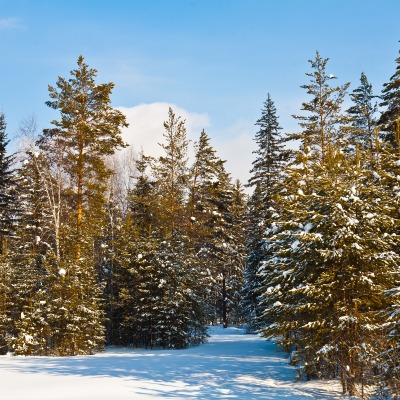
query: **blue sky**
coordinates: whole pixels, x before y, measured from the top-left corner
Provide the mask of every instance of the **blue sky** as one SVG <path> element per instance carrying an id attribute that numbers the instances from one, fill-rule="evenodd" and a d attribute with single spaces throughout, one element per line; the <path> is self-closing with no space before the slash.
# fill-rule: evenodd
<path id="1" fill-rule="evenodd" d="M 314 57 L 317 49 L 323 57 L 329 57 L 328 72 L 338 76 L 338 83 L 352 82 L 351 90 L 358 86 L 360 75 L 364 70 L 377 95 L 393 73 L 400 46 L 399 0 L 335 0 L 112 0 L 56 0 L 0 1 L 0 109 L 5 113 L 10 137 L 15 137 L 22 120 L 32 115 L 36 117 L 39 131 L 50 126 L 50 121 L 58 116 L 56 112 L 47 108 L 45 102 L 48 98 L 47 86 L 55 84 L 58 76 L 68 77 L 69 71 L 75 67 L 78 56 L 82 54 L 89 65 L 98 70 L 98 82 L 115 82 L 112 103 L 127 113 L 131 126 L 124 136 L 137 150 L 142 146 L 147 153 L 156 153 L 163 129 L 161 122 L 167 118 L 168 105 L 172 105 L 187 121 L 189 136 L 195 140 L 204 126 L 221 156 L 228 159 L 227 167 L 234 177 L 246 181 L 251 164 L 255 123 L 268 92 L 275 102 L 284 131 L 296 131 L 297 124 L 290 115 L 301 113 L 301 103 L 308 98 L 301 85 L 308 83 L 305 73 L 310 71 L 308 60 Z"/>

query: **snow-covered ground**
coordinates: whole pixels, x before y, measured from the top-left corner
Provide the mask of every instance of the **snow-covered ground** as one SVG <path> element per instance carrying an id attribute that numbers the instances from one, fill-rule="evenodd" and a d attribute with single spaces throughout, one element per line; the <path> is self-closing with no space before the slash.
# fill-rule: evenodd
<path id="1" fill-rule="evenodd" d="M 92 356 L 67 357 L 63 358 L 37 357 L 20 357 L 0 356 L 0 400 L 98 400 L 197 399 L 201 400 L 216 399 L 266 399 L 305 400 L 315 399 L 328 400 L 341 398 L 338 384 L 331 382 L 295 382 L 295 371 L 288 364 L 284 353 L 279 353 L 273 343 L 254 335 L 245 335 L 241 329 L 213 327 L 209 332 L 212 336 L 207 344 L 185 350 L 141 350 L 109 348 L 106 352 Z"/>

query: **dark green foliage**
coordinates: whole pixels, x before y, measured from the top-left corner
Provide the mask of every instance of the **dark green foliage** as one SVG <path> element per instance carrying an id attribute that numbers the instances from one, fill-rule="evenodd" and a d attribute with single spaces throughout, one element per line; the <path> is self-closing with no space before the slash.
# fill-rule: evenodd
<path id="1" fill-rule="evenodd" d="M 290 156 L 284 145 L 284 140 L 280 132 L 282 128 L 279 125 L 275 106 L 269 94 L 262 110 L 262 116 L 256 123 L 260 128 L 255 137 L 258 147 L 254 153 L 256 154 L 248 185 L 255 188 L 250 199 L 247 220 L 247 261 L 245 273 L 245 281 L 243 305 L 245 309 L 245 316 L 248 332 L 255 332 L 262 326 L 259 299 L 260 290 L 262 285 L 258 272 L 261 262 L 266 258 L 265 245 L 265 232 L 269 224 L 269 220 L 276 205 L 273 197 L 280 181 L 282 169 Z"/>
<path id="2" fill-rule="evenodd" d="M 131 243 L 131 251 L 123 263 L 122 273 L 126 284 L 122 286 L 120 295 L 123 309 L 122 330 L 122 342 L 126 345 L 149 348 L 172 348 L 177 349 L 199 344 L 205 340 L 206 334 L 204 315 L 201 305 L 199 293 L 200 285 L 193 286 L 193 282 L 199 282 L 199 273 L 193 261 L 187 258 L 188 250 L 185 242 L 175 237 L 168 240 L 159 241 L 153 238 L 144 239 Z"/>
<path id="3" fill-rule="evenodd" d="M 3 113 L 0 113 L 0 255 L 7 253 L 7 239 L 12 233 L 14 216 L 16 211 L 15 206 L 15 200 L 12 195 L 12 189 L 14 184 L 12 167 L 14 159 L 14 156 L 7 155 L 6 147 L 10 143 L 7 138 L 5 117 Z"/>
<path id="4" fill-rule="evenodd" d="M 384 141 L 396 146 L 396 135 L 398 135 L 399 128 L 400 106 L 400 56 L 395 60 L 397 65 L 395 73 L 393 74 L 388 82 L 384 84 L 381 97 L 383 101 L 379 105 L 386 108 L 382 113 L 378 121 L 378 124 L 381 129 L 382 133 L 381 135 Z"/>
<path id="5" fill-rule="evenodd" d="M 350 95 L 354 105 L 347 110 L 347 111 L 353 119 L 352 125 L 354 129 L 350 130 L 350 143 L 354 146 L 360 145 L 366 149 L 373 150 L 374 144 L 375 115 L 377 111 L 377 104 L 372 100 L 378 96 L 373 96 L 372 86 L 368 81 L 366 75 L 362 72 L 360 80 L 360 86 L 355 89 Z"/>
<path id="6" fill-rule="evenodd" d="M 290 135 L 290 137 L 301 141 L 301 146 L 309 146 L 314 156 L 325 162 L 326 154 L 328 147 L 334 144 L 343 146 L 346 142 L 348 130 L 348 125 L 350 121 L 349 117 L 342 113 L 341 108 L 349 86 L 349 83 L 339 86 L 330 86 L 330 81 L 337 78 L 331 74 L 327 75 L 326 69 L 329 58 L 323 59 L 317 51 L 316 56 L 314 60 L 309 60 L 313 71 L 305 74 L 310 78 L 310 83 L 302 86 L 312 98 L 308 102 L 302 102 L 302 110 L 309 114 L 302 116 L 294 115 L 293 117 L 300 121 L 299 124 L 302 129 L 301 133 Z"/>

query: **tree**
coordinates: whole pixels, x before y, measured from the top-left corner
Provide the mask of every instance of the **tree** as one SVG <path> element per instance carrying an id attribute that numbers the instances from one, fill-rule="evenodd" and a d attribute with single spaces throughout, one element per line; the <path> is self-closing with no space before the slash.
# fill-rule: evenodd
<path id="1" fill-rule="evenodd" d="M 15 157 L 7 154 L 6 148 L 9 143 L 7 138 L 5 117 L 3 113 L 0 113 L 0 255 L 7 253 L 7 238 L 9 237 L 13 224 L 13 216 L 15 213 L 14 200 L 11 193 L 11 190 L 14 184 L 13 181 L 13 176 L 12 165 Z"/>
<path id="2" fill-rule="evenodd" d="M 187 193 L 188 177 L 189 177 L 187 153 L 188 147 L 188 141 L 186 135 L 185 121 L 175 115 L 171 107 L 169 108 L 168 115 L 168 120 L 164 122 L 164 126 L 165 130 L 163 135 L 166 142 L 160 144 L 166 153 L 153 164 L 153 170 L 159 193 L 160 209 L 161 213 L 160 217 L 162 221 L 163 231 L 163 236 L 168 237 L 178 231 L 184 222 L 184 203 Z"/>
<path id="3" fill-rule="evenodd" d="M 369 82 L 364 72 L 362 72 L 360 80 L 360 86 L 355 89 L 350 95 L 354 105 L 347 110 L 347 111 L 353 119 L 352 125 L 354 129 L 351 132 L 350 142 L 355 146 L 358 144 L 371 151 L 373 150 L 374 142 L 375 115 L 377 111 L 377 104 L 373 103 L 373 99 L 378 96 L 373 96 L 372 86 Z"/>
<path id="4" fill-rule="evenodd" d="M 105 195 L 107 181 L 111 173 L 110 169 L 106 166 L 106 156 L 113 154 L 117 148 L 125 146 L 121 137 L 121 128 L 127 126 L 124 115 L 110 106 L 110 97 L 114 84 L 108 83 L 96 85 L 95 80 L 97 71 L 88 67 L 81 55 L 77 63 L 77 68 L 71 71 L 71 79 L 59 78 L 55 87 L 49 86 L 49 95 L 51 99 L 45 104 L 60 112 L 60 119 L 51 122 L 56 128 L 44 130 L 38 141 L 39 146 L 49 164 L 42 175 L 45 179 L 49 203 L 53 208 L 53 213 L 58 242 L 56 264 L 51 267 L 56 301 L 60 309 L 52 314 L 53 325 L 57 327 L 58 337 L 54 338 L 59 354 L 88 354 L 102 347 L 104 340 L 103 317 L 98 272 L 95 267 L 98 262 L 99 249 L 102 241 L 101 235 L 102 227 L 106 225 L 107 208 Z"/>
<path id="5" fill-rule="evenodd" d="M 302 365 L 301 372 L 310 377 L 334 377 L 338 371 L 343 387 L 343 392 L 353 396 L 362 391 L 378 349 L 376 343 L 383 333 L 384 316 L 382 312 L 388 304 L 388 298 L 382 294 L 391 287 L 397 279 L 399 258 L 395 251 L 396 239 L 392 234 L 397 222 L 388 212 L 392 207 L 390 199 L 379 182 L 380 171 L 371 169 L 368 154 L 345 155 L 339 148 L 331 147 L 327 151 L 325 164 L 310 161 L 307 155 L 298 158 L 298 165 L 288 170 L 288 176 L 284 183 L 287 190 L 280 196 L 284 206 L 282 214 L 276 217 L 276 222 L 270 244 L 275 254 L 264 263 L 265 285 L 263 296 L 266 316 L 272 323 L 263 330 L 265 335 L 280 335 L 282 345 L 296 350 L 292 360 Z"/>
<path id="6" fill-rule="evenodd" d="M 305 74 L 310 77 L 310 83 L 302 86 L 311 97 L 310 101 L 302 103 L 302 110 L 310 113 L 305 116 L 294 115 L 293 117 L 301 122 L 298 123 L 303 129 L 301 133 L 289 135 L 291 139 L 300 139 L 302 147 L 309 146 L 314 156 L 325 162 L 328 146 L 334 144 L 344 144 L 348 129 L 349 118 L 341 112 L 341 107 L 350 84 L 349 83 L 339 86 L 330 86 L 329 81 L 336 78 L 333 74 L 327 75 L 326 68 L 329 58 L 323 59 L 317 51 L 316 58 L 309 61 L 314 72 Z"/>
<path id="7" fill-rule="evenodd" d="M 394 146 L 396 146 L 396 136 L 399 129 L 400 103 L 400 57 L 395 58 L 397 65 L 395 73 L 391 77 L 389 82 L 385 83 L 381 98 L 383 101 L 379 104 L 387 109 L 383 111 L 378 121 L 378 124 L 383 132 L 381 136 L 385 141 L 390 143 Z"/>
<path id="8" fill-rule="evenodd" d="M 80 258 L 84 234 L 84 227 L 92 227 L 103 202 L 102 192 L 104 192 L 105 184 L 110 173 L 105 164 L 104 157 L 113 154 L 116 149 L 125 145 L 121 137 L 121 128 L 127 126 L 125 116 L 119 111 L 112 108 L 110 104 L 110 97 L 114 84 L 108 83 L 96 85 L 95 78 L 98 72 L 84 63 L 84 58 L 80 55 L 77 62 L 78 68 L 71 71 L 71 78 L 67 80 L 59 76 L 56 88 L 49 85 L 49 95 L 51 99 L 45 103 L 50 107 L 60 112 L 60 120 L 53 120 L 52 123 L 57 129 L 45 130 L 41 138 L 41 142 L 56 140 L 62 143 L 64 166 L 64 170 L 69 176 L 75 208 L 75 227 L 77 244 L 76 249 L 76 259 Z"/>
<path id="9" fill-rule="evenodd" d="M 268 227 L 268 221 L 275 206 L 273 198 L 281 178 L 281 173 L 289 155 L 284 146 L 284 142 L 276 113 L 276 108 L 269 94 L 264 104 L 261 117 L 256 123 L 260 128 L 255 137 L 258 148 L 253 153 L 257 155 L 252 164 L 251 175 L 247 186 L 254 187 L 254 191 L 249 201 L 247 243 L 247 250 L 248 258 L 245 271 L 244 304 L 246 314 L 247 330 L 252 331 L 259 329 L 261 312 L 258 299 L 261 283 L 258 273 L 259 265 L 265 257 L 264 238 L 265 231 Z"/>

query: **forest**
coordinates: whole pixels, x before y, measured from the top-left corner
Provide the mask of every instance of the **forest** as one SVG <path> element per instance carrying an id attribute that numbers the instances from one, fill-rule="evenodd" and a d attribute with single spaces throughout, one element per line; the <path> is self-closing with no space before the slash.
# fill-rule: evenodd
<path id="1" fill-rule="evenodd" d="M 232 179 L 205 130 L 201 131 L 189 159 L 190 144 L 186 132 L 185 121 L 170 108 L 166 110 L 161 157 L 120 150 L 126 147 L 120 132 L 127 124 L 125 116 L 110 104 L 114 83 L 96 83 L 97 72 L 80 56 L 69 78 L 59 77 L 54 87 L 49 84 L 47 105 L 59 115 L 38 135 L 33 120 L 24 122 L 18 152 L 10 155 L 5 113 L 0 113 L 0 354 L 51 356 L 91 355 L 110 345 L 158 349 L 180 349 L 206 342 L 208 325 L 214 324 L 246 326 L 247 332 L 277 339 L 298 369 L 298 379 L 339 379 L 345 394 L 365 398 L 373 386 L 375 399 L 400 397 L 400 300 L 400 56 L 396 60 L 396 70 L 377 95 L 363 72 L 357 87 L 350 89 L 350 83 L 336 84 L 337 77 L 326 74 L 328 59 L 315 52 L 304 88 L 308 100 L 299 105 L 299 133 L 283 132 L 272 96 L 268 93 L 256 124 L 254 159 L 247 186 L 253 193 L 246 196 L 243 184 Z"/>

